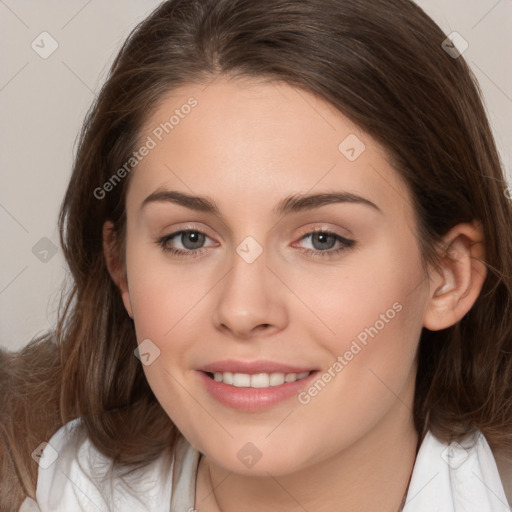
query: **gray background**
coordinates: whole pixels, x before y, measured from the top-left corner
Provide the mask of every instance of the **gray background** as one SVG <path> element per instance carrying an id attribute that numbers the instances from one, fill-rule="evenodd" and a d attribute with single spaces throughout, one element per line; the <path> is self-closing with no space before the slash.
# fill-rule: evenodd
<path id="1" fill-rule="evenodd" d="M 129 31 L 159 4 L 156 0 L 72 1 L 0 0 L 0 135 L 2 143 L 0 154 L 0 262 L 0 345 L 13 350 L 21 347 L 55 324 L 60 285 L 66 276 L 65 264 L 59 245 L 56 223 L 58 210 L 69 178 L 76 141 L 84 116 L 105 78 L 109 65 Z M 422 0 L 417 2 L 440 26 L 446 34 L 457 30 L 470 45 L 464 55 L 480 83 L 498 147 L 509 179 L 512 182 L 512 2 L 508 0 Z M 50 49 L 50 39 L 37 37 L 47 31 L 58 44 L 57 50 L 44 60 L 32 47 L 33 40 L 41 53 Z"/>

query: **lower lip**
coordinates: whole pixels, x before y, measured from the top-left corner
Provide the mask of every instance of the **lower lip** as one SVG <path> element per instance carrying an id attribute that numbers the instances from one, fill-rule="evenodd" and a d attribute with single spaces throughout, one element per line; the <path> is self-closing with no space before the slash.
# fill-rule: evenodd
<path id="1" fill-rule="evenodd" d="M 199 371 L 199 376 L 210 395 L 219 402 L 229 407 L 243 411 L 250 412 L 260 411 L 269 409 L 299 393 L 303 388 L 307 387 L 319 371 L 313 371 L 306 377 L 300 380 L 266 388 L 237 387 L 218 382 L 211 378 L 204 371 Z"/>

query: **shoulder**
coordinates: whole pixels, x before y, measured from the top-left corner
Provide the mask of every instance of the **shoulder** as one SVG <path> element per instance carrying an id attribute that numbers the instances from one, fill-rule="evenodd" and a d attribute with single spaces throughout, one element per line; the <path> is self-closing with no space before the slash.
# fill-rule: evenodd
<path id="1" fill-rule="evenodd" d="M 126 474 L 114 465 L 112 461 L 97 450 L 87 436 L 79 418 L 66 424 L 55 433 L 48 443 L 44 444 L 39 461 L 38 477 L 36 495 L 38 505 L 41 512 L 65 512 L 72 510 L 77 512 L 130 510 L 132 512 L 167 511 L 170 502 L 172 482 L 172 460 L 164 456 L 145 467 Z"/>
<path id="2" fill-rule="evenodd" d="M 454 510 L 446 506 L 453 503 L 455 510 L 463 510 L 467 512 L 510 512 L 503 484 L 492 452 L 484 435 L 478 431 L 462 440 L 446 443 L 434 436 L 429 430 L 421 444 L 413 471 L 404 512 L 437 511 L 441 512 Z"/>

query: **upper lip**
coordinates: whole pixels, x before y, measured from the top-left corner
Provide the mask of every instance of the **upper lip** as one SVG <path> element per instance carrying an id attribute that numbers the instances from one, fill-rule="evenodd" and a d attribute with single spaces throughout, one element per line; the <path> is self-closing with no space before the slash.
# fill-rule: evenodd
<path id="1" fill-rule="evenodd" d="M 220 373 L 227 372 L 248 374 L 269 373 L 302 373 L 308 371 L 313 371 L 311 367 L 307 368 L 303 367 L 295 366 L 268 360 L 250 361 L 224 360 L 211 363 L 201 367 L 197 370 L 213 373 L 218 372 Z"/>

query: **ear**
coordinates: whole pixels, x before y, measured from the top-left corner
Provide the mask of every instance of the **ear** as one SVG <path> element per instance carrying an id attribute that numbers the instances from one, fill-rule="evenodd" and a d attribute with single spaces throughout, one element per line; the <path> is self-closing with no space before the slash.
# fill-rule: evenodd
<path id="1" fill-rule="evenodd" d="M 477 221 L 473 223 L 460 224 L 451 229 L 443 238 L 445 250 L 440 260 L 440 272 L 435 270 L 430 280 L 430 295 L 424 317 L 424 327 L 433 331 L 447 328 L 457 323 L 470 310 L 480 293 L 487 274 L 482 225 Z"/>
<path id="2" fill-rule="evenodd" d="M 133 315 L 126 273 L 123 263 L 121 254 L 119 252 L 119 246 L 114 229 L 114 224 L 110 221 L 106 221 L 103 226 L 103 250 L 109 274 L 119 290 L 126 310 L 127 310 L 129 316 L 133 319 Z"/>

